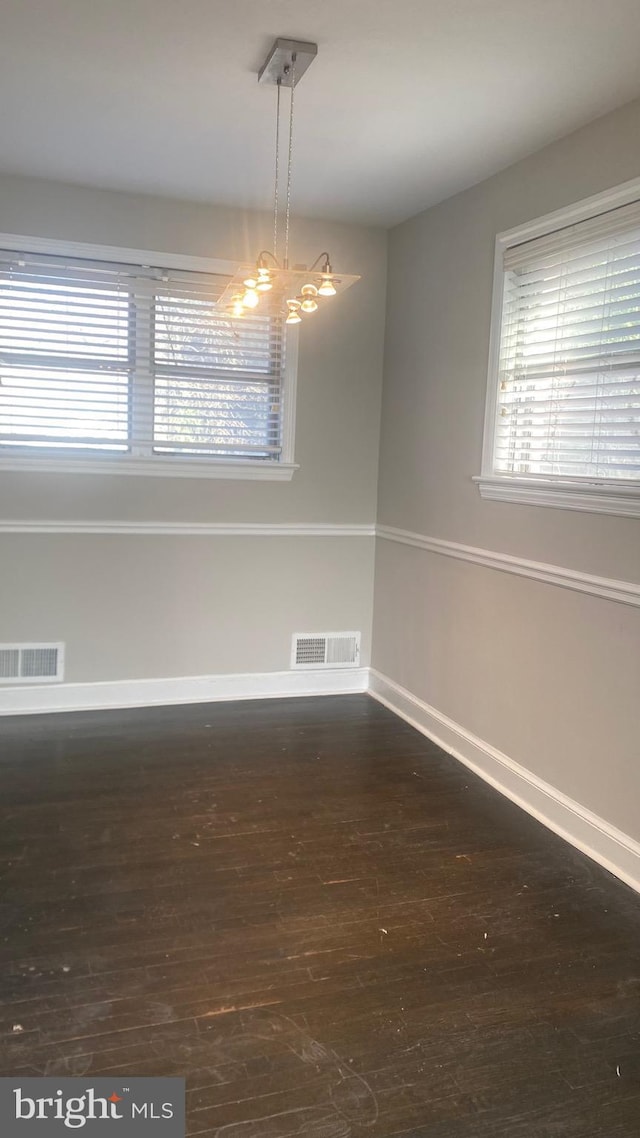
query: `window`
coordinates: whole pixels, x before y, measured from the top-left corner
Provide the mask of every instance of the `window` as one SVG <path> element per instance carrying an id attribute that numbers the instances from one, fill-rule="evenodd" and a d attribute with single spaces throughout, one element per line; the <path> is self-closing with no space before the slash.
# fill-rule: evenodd
<path id="1" fill-rule="evenodd" d="M 252 313 L 240 319 L 230 317 L 220 301 L 230 278 L 226 273 L 179 267 L 181 258 L 169 258 L 170 266 L 149 267 L 117 260 L 10 250 L 0 251 L 0 468 L 90 469 L 103 471 L 239 477 L 291 477 L 293 369 L 286 353 L 284 320 L 278 315 Z"/>
<path id="2" fill-rule="evenodd" d="M 530 240 L 515 232 L 498 238 L 492 355 L 490 366 L 483 473 L 478 480 L 483 496 L 640 516 L 640 201 L 588 215 L 570 225 L 557 215 Z"/>

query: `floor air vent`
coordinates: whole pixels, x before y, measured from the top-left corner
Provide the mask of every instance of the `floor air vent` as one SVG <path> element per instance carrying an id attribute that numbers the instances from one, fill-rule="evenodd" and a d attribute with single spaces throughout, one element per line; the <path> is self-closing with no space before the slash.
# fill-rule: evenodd
<path id="1" fill-rule="evenodd" d="M 0 644 L 0 684 L 11 683 L 36 683 L 61 681 L 63 677 L 63 653 L 64 645 L 60 643 L 50 644 Z"/>
<path id="2" fill-rule="evenodd" d="M 292 643 L 291 668 L 327 668 L 358 667 L 360 657 L 360 632 L 332 632 L 325 633 L 293 634 Z"/>

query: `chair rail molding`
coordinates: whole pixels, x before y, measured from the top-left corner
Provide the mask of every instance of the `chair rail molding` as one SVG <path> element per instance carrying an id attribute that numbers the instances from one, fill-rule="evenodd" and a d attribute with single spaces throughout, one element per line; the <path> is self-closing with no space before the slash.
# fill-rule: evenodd
<path id="1" fill-rule="evenodd" d="M 419 533 L 379 524 L 376 530 L 378 537 L 388 541 L 411 546 L 433 553 L 476 564 L 499 571 L 505 572 L 640 608 L 640 584 L 619 579 L 602 577 L 555 565 L 536 561 L 508 554 L 431 537 Z"/>
<path id="2" fill-rule="evenodd" d="M 205 522 L 179 521 L 0 519 L 0 534 L 79 535 L 117 535 L 239 537 L 342 537 L 347 538 L 374 537 L 475 564 L 640 608 L 640 583 L 586 573 L 569 568 L 446 540 L 382 524 L 367 523 L 243 522 Z"/>
<path id="3" fill-rule="evenodd" d="M 93 534 L 181 536 L 238 536 L 263 537 L 282 536 L 315 537 L 374 537 L 376 532 L 374 523 L 367 524 L 286 522 L 282 523 L 254 523 L 142 521 L 108 520 L 99 521 L 1 519 L 0 524 L 0 534 Z"/>

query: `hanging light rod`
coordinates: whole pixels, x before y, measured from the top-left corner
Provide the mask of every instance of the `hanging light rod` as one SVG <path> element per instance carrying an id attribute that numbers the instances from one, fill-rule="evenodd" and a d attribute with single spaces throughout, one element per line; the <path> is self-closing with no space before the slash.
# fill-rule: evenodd
<path id="1" fill-rule="evenodd" d="M 318 53 L 318 46 L 314 43 L 277 37 L 258 75 L 258 82 L 265 84 L 293 87 L 298 83 Z"/>
<path id="2" fill-rule="evenodd" d="M 282 316 L 287 324 L 300 324 L 304 316 L 315 312 L 329 298 L 344 290 L 358 280 L 358 276 L 335 275 L 328 252 L 321 253 L 309 268 L 303 265 L 290 266 L 289 251 L 294 119 L 294 93 L 300 79 L 318 53 L 317 44 L 278 37 L 258 75 L 259 83 L 277 87 L 274 169 L 273 249 L 261 251 L 253 265 L 240 266 L 227 286 L 219 302 L 233 318 L 240 318 L 260 306 L 268 312 Z M 286 147 L 286 172 L 283 216 L 281 220 L 280 188 L 281 144 L 280 140 L 281 94 L 284 87 L 289 89 L 288 141 Z"/>

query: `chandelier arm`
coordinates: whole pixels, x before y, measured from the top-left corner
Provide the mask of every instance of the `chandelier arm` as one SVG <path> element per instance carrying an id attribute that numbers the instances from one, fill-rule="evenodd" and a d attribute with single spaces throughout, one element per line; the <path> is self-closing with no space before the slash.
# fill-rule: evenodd
<path id="1" fill-rule="evenodd" d="M 280 142 L 279 136 L 280 128 L 281 79 L 278 78 L 277 83 L 276 135 L 275 142 L 275 170 L 274 193 L 274 228 L 273 245 L 274 253 L 277 257 L 278 247 L 278 202 L 279 180 L 279 164 Z"/>
<path id="2" fill-rule="evenodd" d="M 268 250 L 264 250 L 259 253 L 257 260 L 257 264 L 259 268 L 266 258 L 268 258 L 273 262 L 274 266 L 278 269 L 282 268 L 282 267 L 278 259 L 274 254 L 274 253 Z"/>
<path id="3" fill-rule="evenodd" d="M 330 262 L 330 257 L 329 253 L 325 251 L 318 255 L 318 256 L 308 270 L 310 273 L 314 271 L 316 267 L 321 260 L 323 261 L 325 266 L 329 266 Z"/>
<path id="4" fill-rule="evenodd" d="M 286 213 L 285 228 L 284 267 L 288 269 L 289 263 L 288 255 L 289 251 L 290 210 L 293 137 L 294 111 L 294 98 L 296 78 L 296 51 L 292 53 L 291 70 L 289 136 L 287 178 Z"/>

